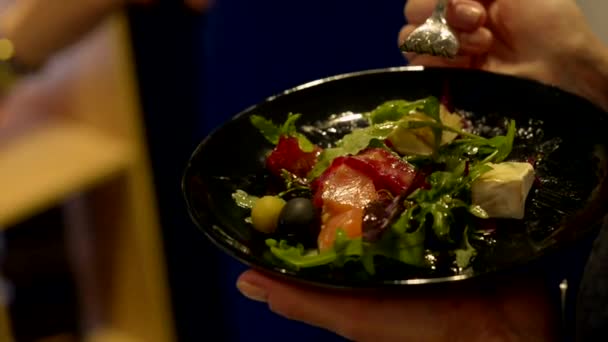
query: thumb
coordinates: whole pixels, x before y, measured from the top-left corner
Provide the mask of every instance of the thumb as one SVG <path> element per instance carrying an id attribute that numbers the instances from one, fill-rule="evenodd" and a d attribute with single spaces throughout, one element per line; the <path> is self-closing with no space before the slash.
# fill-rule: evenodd
<path id="1" fill-rule="evenodd" d="M 407 293 L 387 291 L 378 292 L 358 291 L 338 291 L 301 286 L 275 280 L 254 271 L 246 271 L 238 278 L 237 287 L 247 298 L 267 303 L 273 312 L 287 318 L 331 331 L 350 340 L 359 341 L 367 341 L 440 340 L 439 337 L 444 335 L 452 322 L 448 317 L 463 317 L 460 311 L 463 303 L 467 303 L 470 310 L 472 301 L 466 301 L 467 296 L 450 293 L 445 296 L 434 292 L 431 294 L 421 289 L 417 291 L 412 290 Z M 409 322 L 408 326 L 402 323 Z"/>
<path id="2" fill-rule="evenodd" d="M 356 325 L 350 318 L 353 311 L 359 302 L 350 297 L 328 291 L 321 291 L 274 280 L 255 271 L 250 270 L 243 273 L 237 280 L 237 287 L 242 294 L 252 300 L 267 303 L 271 311 L 290 320 L 296 320 L 317 327 L 329 330 L 350 339 L 358 338 L 361 332 L 355 331 Z"/>

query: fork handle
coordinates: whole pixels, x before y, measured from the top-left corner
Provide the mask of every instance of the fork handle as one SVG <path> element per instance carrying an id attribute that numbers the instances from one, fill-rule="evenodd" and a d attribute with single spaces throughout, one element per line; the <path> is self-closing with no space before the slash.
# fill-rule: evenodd
<path id="1" fill-rule="evenodd" d="M 436 19 L 441 19 L 445 21 L 445 17 L 446 17 L 449 0 L 438 0 L 437 4 L 432 14 L 432 16 Z"/>

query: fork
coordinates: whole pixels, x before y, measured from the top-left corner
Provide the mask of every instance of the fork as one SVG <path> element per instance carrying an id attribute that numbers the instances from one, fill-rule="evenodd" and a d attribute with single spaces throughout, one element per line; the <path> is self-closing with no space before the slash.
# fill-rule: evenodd
<path id="1" fill-rule="evenodd" d="M 425 22 L 425 23 L 417 28 L 411 33 L 400 47 L 402 52 L 414 52 L 420 54 L 424 54 L 451 58 L 455 57 L 459 50 L 460 46 L 458 39 L 452 29 L 447 25 L 446 14 L 449 0 L 439 0 L 431 16 Z"/>

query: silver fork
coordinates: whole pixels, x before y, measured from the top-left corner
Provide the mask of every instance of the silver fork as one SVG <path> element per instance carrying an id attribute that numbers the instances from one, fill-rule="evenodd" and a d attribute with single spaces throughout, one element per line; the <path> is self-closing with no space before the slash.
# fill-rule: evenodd
<path id="1" fill-rule="evenodd" d="M 402 52 L 414 52 L 420 54 L 424 54 L 452 58 L 456 56 L 460 48 L 460 44 L 454 32 L 447 24 L 446 15 L 448 3 L 449 0 L 439 0 L 431 16 L 426 20 L 424 24 L 415 29 L 407 38 L 400 47 Z"/>

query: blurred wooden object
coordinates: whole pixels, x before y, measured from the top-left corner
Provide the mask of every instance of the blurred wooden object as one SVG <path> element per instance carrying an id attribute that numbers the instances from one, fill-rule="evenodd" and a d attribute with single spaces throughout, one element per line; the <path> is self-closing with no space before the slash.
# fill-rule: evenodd
<path id="1" fill-rule="evenodd" d="M 0 169 L 0 179 L 2 183 L 2 191 L 5 196 L 0 196 L 0 227 L 8 227 L 31 214 L 53 205 L 70 193 L 83 189 L 117 175 L 128 167 L 134 155 L 128 143 L 110 137 L 96 129 L 75 122 L 68 121 L 64 122 L 50 122 L 40 127 L 34 127 L 25 134 L 5 143 L 0 149 L 0 165 L 7 165 Z"/>
<path id="2" fill-rule="evenodd" d="M 6 307 L 5 299 L 2 293 L 0 293 L 0 342 L 13 342 L 12 331 L 10 323 L 10 319 Z"/>
<path id="3" fill-rule="evenodd" d="M 0 152 L 0 230 L 50 207 L 60 205 L 65 207 L 65 219 L 72 258 L 80 292 L 82 323 L 91 341 L 125 340 L 136 341 L 171 341 L 175 340 L 157 210 L 135 80 L 125 16 L 119 13 L 76 46 L 62 53 L 39 74 L 21 84 L 0 109 Z"/>

